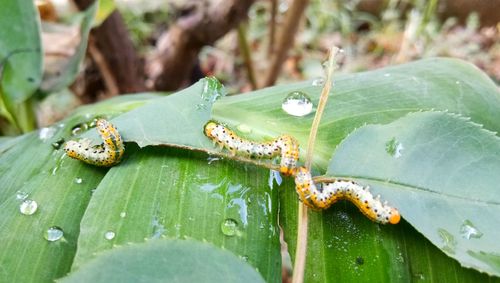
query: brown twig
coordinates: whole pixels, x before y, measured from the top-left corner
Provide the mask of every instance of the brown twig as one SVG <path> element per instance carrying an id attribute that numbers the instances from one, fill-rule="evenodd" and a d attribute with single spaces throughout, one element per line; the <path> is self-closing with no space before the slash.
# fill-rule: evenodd
<path id="1" fill-rule="evenodd" d="M 280 72 L 282 65 L 285 60 L 289 50 L 293 44 L 295 35 L 298 29 L 301 17 L 305 10 L 308 4 L 308 0 L 294 0 L 286 15 L 286 17 L 283 29 L 280 35 L 278 45 L 274 56 L 271 61 L 271 65 L 267 74 L 264 82 L 264 86 L 270 86 L 274 84 Z"/>
<path id="2" fill-rule="evenodd" d="M 274 50 L 275 44 L 276 23 L 277 7 L 277 0 L 270 0 L 271 4 L 271 16 L 269 24 L 269 40 L 267 53 L 267 57 L 271 59 Z"/>
<path id="3" fill-rule="evenodd" d="M 237 26 L 241 22 L 246 19 L 248 10 L 255 0 L 232 0 L 220 1 L 198 0 L 182 1 L 182 7 L 178 8 L 181 15 L 166 33 L 162 35 L 158 41 L 155 52 L 148 59 L 146 65 L 146 71 L 148 78 L 148 85 L 157 90 L 173 90 L 182 86 L 190 76 L 193 68 L 198 59 L 198 54 L 202 47 L 207 45 L 211 45 L 218 39 Z"/>
<path id="4" fill-rule="evenodd" d="M 320 122 L 332 85 L 333 74 L 335 67 L 335 57 L 339 50 L 336 46 L 331 48 L 329 56 L 327 74 L 327 79 L 323 88 L 321 94 L 317 109 L 311 128 L 306 155 L 305 166 L 310 170 L 312 165 L 315 141 Z M 298 226 L 295 259 L 293 274 L 293 283 L 302 283 L 304 276 L 306 258 L 307 244 L 308 220 L 307 207 L 301 203 L 299 203 L 298 216 Z"/>
<path id="5" fill-rule="evenodd" d="M 240 51 L 244 60 L 245 65 L 249 82 L 250 82 L 252 89 L 253 90 L 257 89 L 257 86 L 254 73 L 253 63 L 247 40 L 246 33 L 246 29 L 244 25 L 245 24 L 240 24 L 237 29 L 239 48 L 240 46 Z"/>
<path id="6" fill-rule="evenodd" d="M 116 81 L 114 77 L 111 72 L 109 67 L 105 60 L 103 55 L 95 45 L 94 39 L 89 40 L 88 49 L 89 53 L 97 67 L 103 79 L 105 86 L 107 90 L 105 97 L 110 97 L 115 96 L 119 94 L 119 89 Z"/>

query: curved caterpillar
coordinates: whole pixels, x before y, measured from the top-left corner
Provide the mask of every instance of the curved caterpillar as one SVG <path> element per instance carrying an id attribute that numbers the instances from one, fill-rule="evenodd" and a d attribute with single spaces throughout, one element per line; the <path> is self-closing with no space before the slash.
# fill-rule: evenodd
<path id="1" fill-rule="evenodd" d="M 309 170 L 304 167 L 297 168 L 295 178 L 296 190 L 302 202 L 306 205 L 314 209 L 326 209 L 339 200 L 346 199 L 356 205 L 365 216 L 375 222 L 383 224 L 397 224 L 400 220 L 400 215 L 397 209 L 392 207 L 388 206 L 386 202 L 382 203 L 379 196 L 375 197 L 369 192 L 369 187 L 364 187 L 349 180 L 338 179 L 328 183 L 324 183 L 321 187 L 317 187 L 313 181 Z"/>
<path id="2" fill-rule="evenodd" d="M 299 155 L 299 144 L 294 138 L 288 135 L 283 135 L 270 142 L 264 143 L 258 143 L 246 140 L 238 136 L 237 134 L 226 127 L 214 121 L 209 121 L 204 127 L 204 131 L 205 135 L 216 143 L 222 148 L 226 148 L 233 154 L 242 154 L 246 156 L 251 156 L 259 158 L 270 158 L 281 155 L 280 172 L 289 175 L 295 176 L 296 191 L 299 195 L 299 199 L 306 205 L 314 209 L 326 209 L 339 200 L 345 199 L 350 201 L 357 206 L 364 215 L 373 221 L 383 224 L 391 223 L 396 225 L 400 220 L 400 216 L 399 211 L 395 208 L 388 206 L 386 202 L 382 203 L 379 196 L 375 197 L 370 193 L 368 187 L 364 187 L 349 180 L 338 179 L 328 183 L 324 183 L 319 188 L 312 179 L 310 171 L 304 167 L 297 168 L 297 163 Z"/>
<path id="3" fill-rule="evenodd" d="M 124 153 L 124 144 L 120 135 L 115 127 L 105 119 L 98 119 L 96 123 L 96 128 L 100 136 L 104 142 L 99 145 L 91 145 L 92 141 L 88 139 L 82 139 L 78 141 L 71 140 L 65 143 L 64 149 L 67 155 L 72 158 L 77 159 L 89 164 L 106 167 L 109 167 L 119 163 Z"/>
<path id="4" fill-rule="evenodd" d="M 238 153 L 246 156 L 250 156 L 260 158 L 272 158 L 279 155 L 281 156 L 280 167 L 280 172 L 286 175 L 292 175 L 294 174 L 299 156 L 299 144 L 294 138 L 288 135 L 283 135 L 270 142 L 258 143 L 246 140 L 238 136 L 235 132 L 220 124 L 210 120 L 204 127 L 204 131 L 205 135 L 216 143 L 222 148 L 226 148 L 234 155 Z"/>

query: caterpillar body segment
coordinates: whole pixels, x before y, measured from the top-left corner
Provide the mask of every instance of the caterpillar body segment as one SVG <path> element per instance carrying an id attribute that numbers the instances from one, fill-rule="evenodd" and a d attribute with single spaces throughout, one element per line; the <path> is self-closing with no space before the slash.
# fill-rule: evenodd
<path id="1" fill-rule="evenodd" d="M 382 203 L 379 196 L 375 197 L 371 194 L 368 187 L 364 187 L 352 181 L 348 180 L 338 179 L 328 183 L 324 183 L 320 186 L 316 185 L 312 179 L 310 171 L 303 167 L 298 168 L 295 176 L 296 190 L 301 201 L 306 205 L 314 209 L 326 209 L 338 201 L 344 199 L 349 201 L 356 205 L 365 216 L 375 222 L 386 224 L 397 224 L 400 220 L 400 215 L 397 209 L 390 206 L 386 203 Z"/>
<path id="2" fill-rule="evenodd" d="M 69 140 L 64 146 L 64 150 L 69 157 L 80 160 L 86 163 L 97 166 L 108 167 L 112 166 L 120 162 L 123 156 L 125 149 L 123 141 L 117 129 L 109 122 L 103 119 L 99 119 L 96 124 L 96 128 L 104 143 L 97 145 L 92 145 L 92 141 L 88 139 L 82 139 L 78 141 Z"/>

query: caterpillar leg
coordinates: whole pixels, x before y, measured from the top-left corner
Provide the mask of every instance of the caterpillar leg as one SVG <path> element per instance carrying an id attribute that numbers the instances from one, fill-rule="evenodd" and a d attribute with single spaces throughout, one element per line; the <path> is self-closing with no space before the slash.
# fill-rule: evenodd
<path id="1" fill-rule="evenodd" d="M 65 144 L 64 149 L 67 155 L 72 158 L 77 159 L 89 164 L 106 167 L 112 166 L 120 162 L 125 150 L 123 141 L 117 129 L 109 122 L 103 119 L 99 119 L 96 124 L 96 128 L 103 141 L 103 144 L 92 146 L 90 140 L 86 139 L 82 139 L 79 141 L 69 141 Z"/>
<path id="2" fill-rule="evenodd" d="M 301 201 L 306 205 L 314 209 L 326 209 L 339 200 L 345 199 L 350 201 L 357 206 L 364 215 L 373 221 L 383 224 L 397 224 L 400 220 L 400 215 L 397 209 L 389 206 L 385 203 L 381 202 L 379 196 L 375 197 L 370 193 L 367 187 L 364 187 L 352 181 L 339 179 L 330 183 L 326 183 L 319 187 L 313 182 L 310 171 L 303 167 L 298 168 L 295 176 L 296 190 Z"/>

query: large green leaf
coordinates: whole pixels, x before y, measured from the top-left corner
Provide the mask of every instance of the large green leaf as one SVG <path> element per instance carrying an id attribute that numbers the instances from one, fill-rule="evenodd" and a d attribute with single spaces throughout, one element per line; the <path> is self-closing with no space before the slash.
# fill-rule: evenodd
<path id="1" fill-rule="evenodd" d="M 500 132 L 500 95 L 498 89 L 488 77 L 474 66 L 463 61 L 454 59 L 435 58 L 422 60 L 406 64 L 360 73 L 340 75 L 334 79 L 334 85 L 320 125 L 316 142 L 314 159 L 318 169 L 325 170 L 333 151 L 338 143 L 356 128 L 366 124 L 390 122 L 409 113 L 422 110 L 446 110 L 468 117 L 492 131 Z M 281 109 L 281 105 L 287 94 L 293 91 L 301 91 L 307 94 L 316 106 L 322 87 L 307 82 L 274 87 L 236 96 L 229 96 L 215 103 L 212 117 L 234 128 L 242 124 L 251 129 L 251 138 L 275 137 L 283 133 L 291 134 L 298 139 L 303 149 L 307 148 L 307 140 L 314 113 L 304 117 L 290 116 Z"/>
<path id="2" fill-rule="evenodd" d="M 215 245 L 232 251 L 257 268 L 269 282 L 277 282 L 280 277 L 280 254 L 279 233 L 277 225 L 277 190 L 271 190 L 268 186 L 268 171 L 251 166 L 247 167 L 234 162 L 222 161 L 207 161 L 207 154 L 193 153 L 188 151 L 154 147 L 148 147 L 136 152 L 129 146 L 127 159 L 119 166 L 113 167 L 98 186 L 82 221 L 78 249 L 73 268 L 77 269 L 100 251 L 131 242 L 142 242 L 146 239 L 165 237 L 190 238 L 207 241 Z M 105 236 L 113 233 L 112 239 Z"/>
<path id="3" fill-rule="evenodd" d="M 91 196 L 91 190 L 95 188 L 106 171 L 98 168 L 60 158 L 63 151 L 55 149 L 62 139 L 70 136 L 73 125 L 88 121 L 92 117 L 99 116 L 103 113 L 115 113 L 128 107 L 141 105 L 137 96 L 133 96 L 134 103 L 124 102 L 125 98 L 115 99 L 107 103 L 106 109 L 101 109 L 102 105 L 96 105 L 93 111 L 87 107 L 60 124 L 9 140 L 6 144 L 2 144 L 0 155 L 0 225 L 0 241 L 2 245 L 0 252 L 0 282 L 50 282 L 54 279 L 63 275 L 69 271 L 75 253 L 81 218 Z M 64 232 L 64 238 L 55 242 L 50 242 L 44 239 L 44 233 L 53 226 L 59 226 Z M 33 215 L 23 215 L 20 210 L 24 198 L 36 201 L 38 208 Z"/>
<path id="4" fill-rule="evenodd" d="M 141 244 L 129 245 L 113 249 L 100 255 L 94 260 L 85 265 L 78 271 L 59 281 L 63 282 L 172 282 L 182 283 L 187 282 L 247 282 L 251 283 L 258 282 L 264 282 L 258 272 L 229 252 L 218 249 L 208 244 L 190 240 L 156 240 Z"/>
<path id="5" fill-rule="evenodd" d="M 355 131 L 344 140 L 336 151 L 326 174 L 352 178 L 363 184 L 369 184 L 375 192 L 381 193 L 391 203 L 398 206 L 404 218 L 448 255 L 458 260 L 465 265 L 500 277 L 500 229 L 500 201 L 500 173 L 500 139 L 492 133 L 484 130 L 460 117 L 438 112 L 424 112 L 410 115 L 386 125 L 369 125 Z"/>

